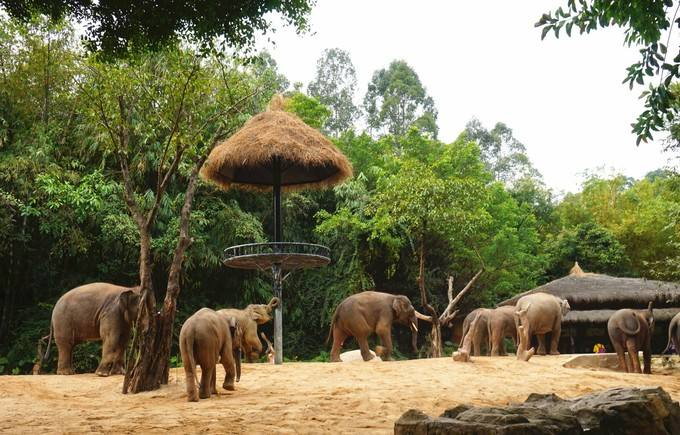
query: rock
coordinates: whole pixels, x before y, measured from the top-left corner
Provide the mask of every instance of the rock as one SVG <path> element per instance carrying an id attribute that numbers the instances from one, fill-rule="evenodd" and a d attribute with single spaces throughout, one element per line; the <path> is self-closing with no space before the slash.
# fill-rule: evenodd
<path id="1" fill-rule="evenodd" d="M 340 354 L 340 360 L 343 362 L 359 361 L 363 361 L 360 350 L 356 350 L 348 351 Z M 370 352 L 374 357 L 370 362 L 382 361 L 379 355 L 378 357 L 375 352 L 371 351 Z"/>
<path id="2" fill-rule="evenodd" d="M 578 355 L 570 359 L 562 365 L 566 368 L 597 368 L 615 370 L 619 369 L 618 356 L 614 353 L 603 353 L 597 354 L 588 354 Z"/>
<path id="3" fill-rule="evenodd" d="M 661 387 L 653 388 L 615 388 L 569 400 L 562 399 L 553 394 L 531 394 L 523 404 L 504 407 L 475 407 L 460 405 L 447 410 L 439 418 L 432 418 L 417 410 L 409 410 L 395 422 L 394 431 L 396 435 L 417 434 L 516 435 L 522 434 L 551 435 L 591 434 L 596 435 L 673 435 L 680 434 L 680 407 Z"/>

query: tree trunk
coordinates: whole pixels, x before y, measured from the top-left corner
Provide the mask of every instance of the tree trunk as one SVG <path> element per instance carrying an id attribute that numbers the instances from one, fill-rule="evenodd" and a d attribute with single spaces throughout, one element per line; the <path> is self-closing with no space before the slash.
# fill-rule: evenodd
<path id="1" fill-rule="evenodd" d="M 419 243 L 419 272 L 418 281 L 421 297 L 421 301 L 423 306 L 430 314 L 432 318 L 432 323 L 430 335 L 430 343 L 431 347 L 429 356 L 434 358 L 441 357 L 442 342 L 441 341 L 441 325 L 436 310 L 429 304 L 425 284 L 425 254 L 424 239 L 422 236 Z"/>
<path id="2" fill-rule="evenodd" d="M 132 351 L 137 353 L 134 366 L 126 371 L 123 389 L 124 394 L 130 392 L 134 393 L 153 390 L 159 388 L 161 384 L 167 384 L 169 377 L 169 365 L 177 300 L 180 290 L 180 282 L 182 266 L 186 251 L 192 242 L 189 232 L 190 217 L 194 198 L 198 183 L 199 172 L 210 151 L 212 146 L 193 168 L 186 191 L 185 199 L 180 216 L 180 226 L 179 237 L 175 250 L 169 272 L 167 288 L 161 311 L 155 312 L 155 298 L 150 310 L 143 310 L 148 320 L 148 328 L 143 329 L 144 321 L 140 313 L 136 325 L 138 331 L 132 345 Z M 140 269 L 140 277 L 144 283 L 144 270 Z M 148 271 L 148 279 L 150 283 L 151 262 Z M 141 335 L 141 341 L 135 341 Z M 217 143 L 215 139 L 213 146 Z M 145 263 L 140 260 L 140 264 Z"/>

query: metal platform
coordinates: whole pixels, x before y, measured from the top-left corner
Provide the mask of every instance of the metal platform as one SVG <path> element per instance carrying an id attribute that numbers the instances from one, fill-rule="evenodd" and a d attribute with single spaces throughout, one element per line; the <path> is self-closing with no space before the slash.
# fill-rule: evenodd
<path id="1" fill-rule="evenodd" d="M 319 267 L 330 263 L 330 249 L 325 246 L 316 244 L 292 242 L 273 242 L 271 243 L 258 243 L 233 246 L 225 249 L 223 263 L 226 267 L 245 269 L 265 270 L 277 265 L 283 270 L 294 270 Z"/>

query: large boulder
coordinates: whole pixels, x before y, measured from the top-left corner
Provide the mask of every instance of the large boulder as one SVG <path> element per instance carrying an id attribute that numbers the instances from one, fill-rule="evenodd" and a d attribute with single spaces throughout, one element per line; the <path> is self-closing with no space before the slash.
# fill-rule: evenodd
<path id="1" fill-rule="evenodd" d="M 395 424 L 394 431 L 397 435 L 445 434 L 476 435 L 551 435 L 555 434 L 564 435 L 580 434 L 603 435 L 615 434 L 626 435 L 680 435 L 680 407 L 661 387 L 653 388 L 615 388 L 569 400 L 562 399 L 553 394 L 533 394 L 522 404 L 505 407 L 474 407 L 462 405 L 446 410 L 439 418 L 432 418 L 417 410 L 410 410 L 403 414 Z"/>

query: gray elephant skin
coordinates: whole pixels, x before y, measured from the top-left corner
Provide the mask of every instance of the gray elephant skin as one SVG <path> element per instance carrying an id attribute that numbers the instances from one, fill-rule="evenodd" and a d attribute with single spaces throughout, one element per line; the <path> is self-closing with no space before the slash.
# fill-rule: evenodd
<path id="1" fill-rule="evenodd" d="M 533 335 L 537 336 L 538 344 L 537 355 L 546 355 L 545 334 L 551 333 L 551 340 L 549 353 L 552 355 L 559 355 L 558 346 L 561 333 L 561 326 L 562 318 L 569 312 L 570 308 L 568 301 L 547 293 L 537 292 L 521 297 L 517 302 L 515 307 L 517 312 L 526 310 L 526 317 L 527 325 L 521 324 L 526 328 L 529 341 Z M 519 316 L 515 316 L 516 327 L 520 326 Z"/>
<path id="2" fill-rule="evenodd" d="M 237 321 L 242 331 L 241 347 L 245 355 L 248 362 L 253 362 L 259 359 L 263 347 L 258 334 L 258 326 L 266 323 L 272 320 L 272 311 L 277 307 L 279 302 L 278 298 L 273 297 L 268 304 L 251 304 L 243 309 L 230 308 L 218 310 L 218 313 L 234 317 Z"/>
<path id="3" fill-rule="evenodd" d="M 680 313 L 677 313 L 671 320 L 669 324 L 668 333 L 668 342 L 666 347 L 662 353 L 665 354 L 670 351 L 673 346 L 673 350 L 676 354 L 680 354 Z"/>
<path id="4" fill-rule="evenodd" d="M 136 319 L 140 296 L 138 287 L 123 287 L 108 283 L 91 283 L 73 289 L 62 295 L 53 308 L 48 346 L 42 359 L 43 363 L 48 357 L 53 337 L 58 350 L 58 363 L 57 374 L 66 375 L 73 374 L 72 361 L 73 348 L 78 344 L 87 341 L 102 341 L 102 358 L 95 373 L 100 376 L 124 373 L 124 356 L 130 334 L 131 324 Z"/>
<path id="5" fill-rule="evenodd" d="M 486 343 L 488 352 L 492 356 L 503 356 L 507 355 L 504 342 L 504 338 L 511 338 L 516 346 L 517 342 L 517 332 L 515 322 L 515 306 L 503 306 L 495 309 L 479 308 L 474 310 L 465 317 L 463 324 L 463 335 L 459 347 L 463 347 L 463 343 L 466 335 L 471 333 L 472 349 L 472 356 L 481 356 L 482 344 Z M 475 318 L 477 319 L 474 330 L 470 330 L 470 326 Z"/>
<path id="6" fill-rule="evenodd" d="M 607 327 L 610 339 L 618 357 L 620 370 L 628 372 L 632 372 L 642 373 L 638 356 L 639 349 L 643 351 L 644 369 L 644 374 L 651 374 L 651 337 L 653 333 L 654 325 L 652 302 L 650 302 L 647 310 L 642 310 L 622 309 L 615 312 L 608 320 Z M 628 359 L 626 359 L 625 352 L 628 351 Z"/>
<path id="7" fill-rule="evenodd" d="M 383 360 L 389 360 L 392 352 L 391 326 L 395 322 L 409 326 L 412 332 L 412 344 L 414 348 L 417 337 L 417 319 L 415 310 L 410 301 L 406 296 L 374 291 L 366 291 L 349 296 L 338 305 L 332 318 L 328 339 L 333 336 L 333 344 L 331 352 L 331 362 L 340 362 L 340 353 L 343 343 L 348 337 L 353 336 L 358 342 L 363 360 L 368 361 L 373 358 L 368 345 L 368 336 L 374 333 L 378 335 L 384 350 L 381 356 Z"/>
<path id="8" fill-rule="evenodd" d="M 218 362 L 222 364 L 226 372 L 223 388 L 227 390 L 235 390 L 234 383 L 237 371 L 234 355 L 234 345 L 232 341 L 232 329 L 236 329 L 237 324 L 234 318 L 207 308 L 202 308 L 187 319 L 181 329 L 179 339 L 180 351 L 185 372 L 188 401 L 196 401 L 208 398 L 213 394 L 217 394 L 216 385 L 216 366 Z M 198 364 L 201 368 L 200 390 L 196 385 L 197 381 L 196 367 Z"/>

